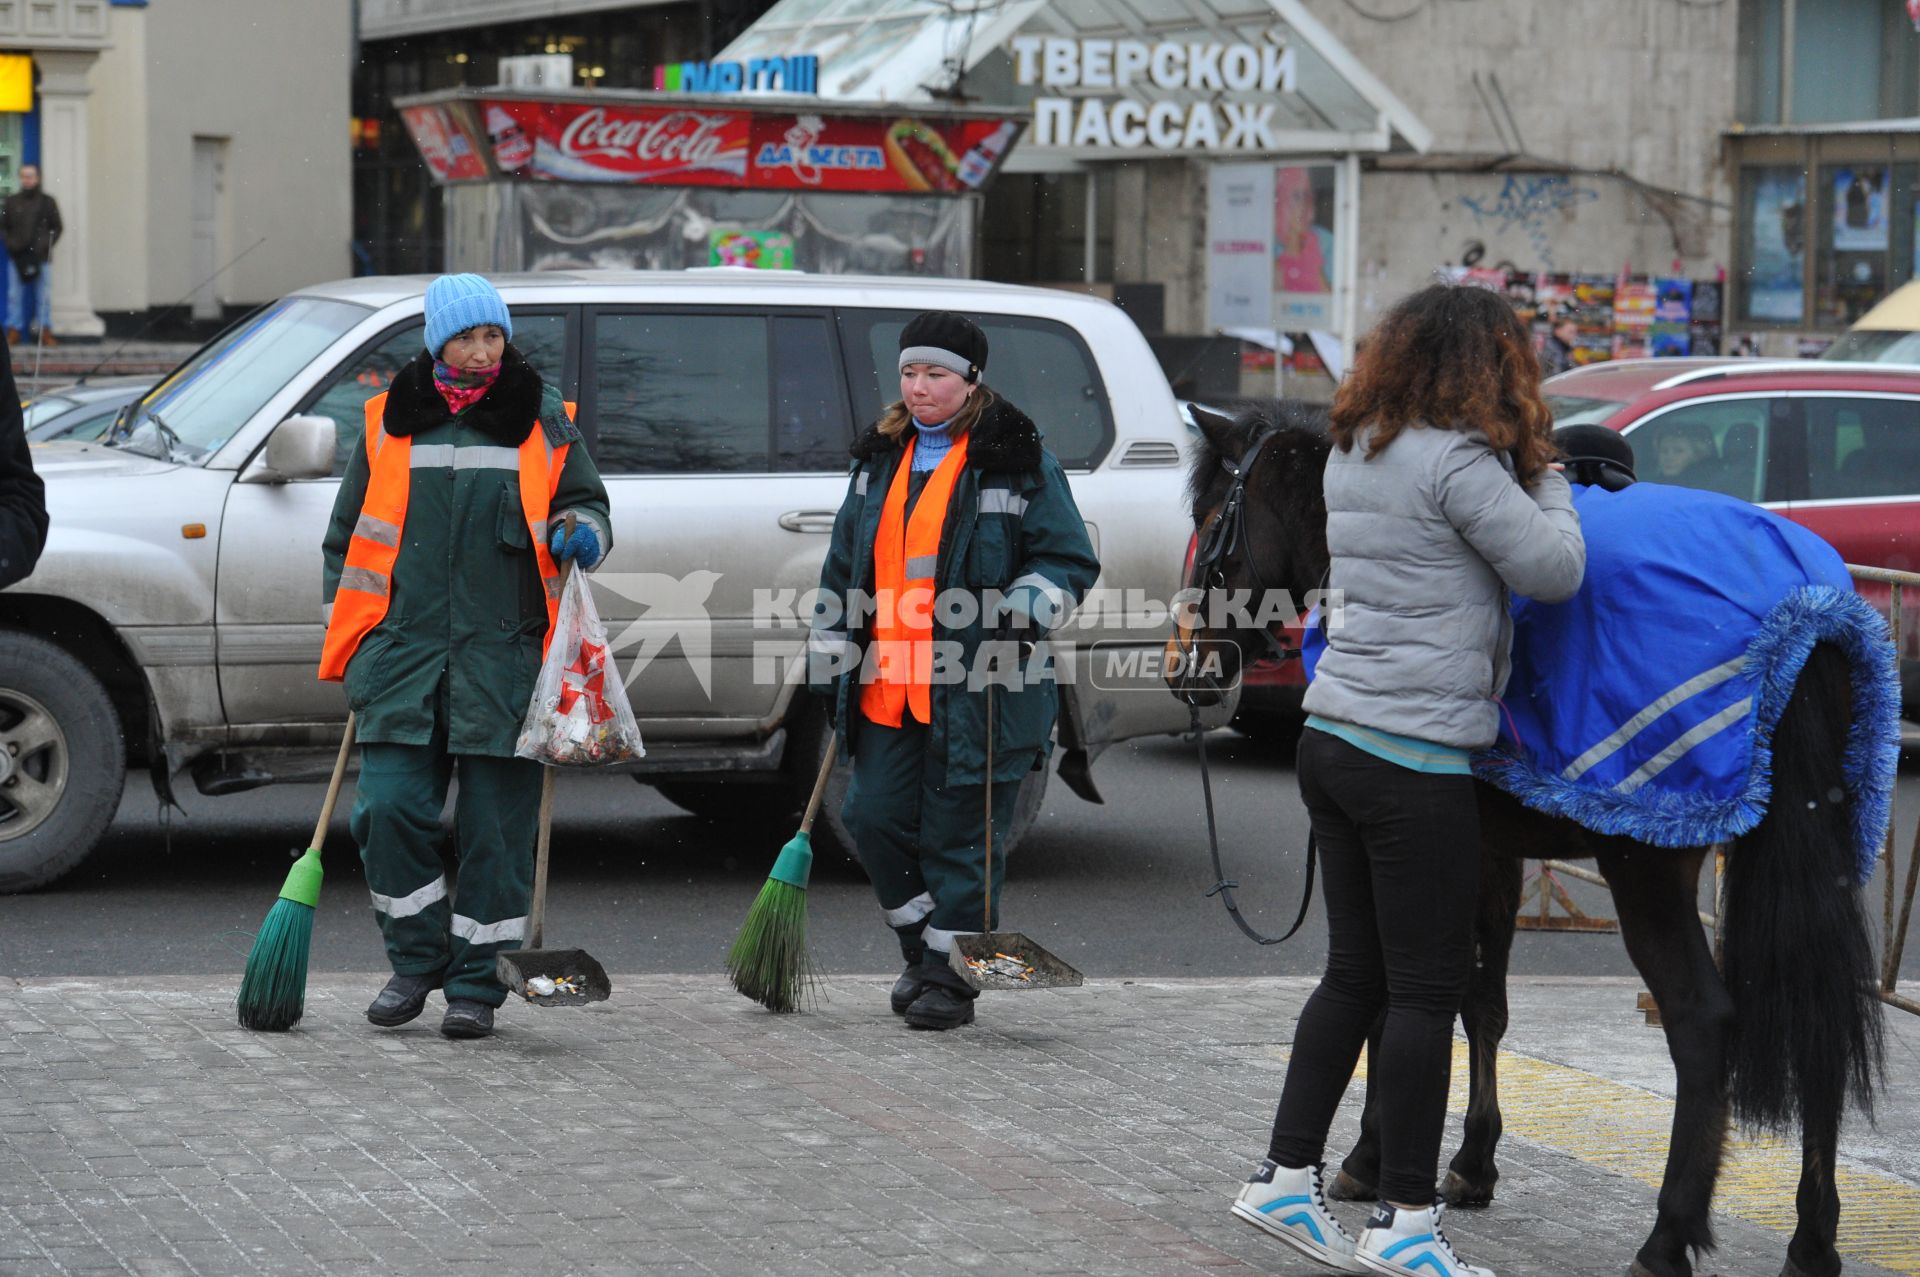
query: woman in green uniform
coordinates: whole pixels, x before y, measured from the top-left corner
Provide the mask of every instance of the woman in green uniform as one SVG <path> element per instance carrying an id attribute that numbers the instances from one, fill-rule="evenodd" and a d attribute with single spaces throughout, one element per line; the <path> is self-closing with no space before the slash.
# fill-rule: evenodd
<path id="1" fill-rule="evenodd" d="M 362 763 L 351 822 L 394 975 L 365 1013 L 375 1025 L 394 1027 L 419 1017 L 433 988 L 445 989 L 444 1035 L 457 1038 L 487 1037 L 507 990 L 495 975 L 495 954 L 522 944 L 529 914 L 542 767 L 513 755 L 559 599 L 559 560 L 591 571 L 611 548 L 608 495 L 561 398 L 510 344 L 512 322 L 500 294 L 476 274 L 435 279 L 425 304 L 425 350 L 367 405 L 365 430 L 348 465 L 324 544 L 328 628 L 320 677 L 343 682 L 356 721 Z M 438 850 L 440 813 L 457 772 L 458 897 L 452 895 Z M 577 516 L 571 537 L 563 529 L 567 514 Z"/>
<path id="2" fill-rule="evenodd" d="M 1023 774 L 1043 764 L 1058 703 L 1042 641 L 1098 578 L 1099 564 L 1063 473 L 1032 420 L 981 382 L 988 342 L 974 321 L 950 312 L 926 312 L 906 325 L 899 344 L 900 399 L 856 442 L 850 488 L 837 517 L 809 642 L 809 686 L 830 698 L 840 751 L 852 757 L 853 775 L 843 813 L 907 965 L 891 992 L 891 1006 L 913 1028 L 943 1030 L 973 1021 L 975 992 L 947 966 L 955 936 L 979 929 L 985 906 L 985 786 L 991 784 L 995 827 L 1008 827 Z M 993 775 L 987 776 L 987 679 L 993 679 Z M 1005 865 L 996 853 L 994 901 Z"/>

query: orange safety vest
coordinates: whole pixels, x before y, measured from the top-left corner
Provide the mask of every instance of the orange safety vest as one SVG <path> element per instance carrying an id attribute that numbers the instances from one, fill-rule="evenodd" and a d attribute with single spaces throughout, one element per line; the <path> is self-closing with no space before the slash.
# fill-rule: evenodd
<path id="1" fill-rule="evenodd" d="M 394 565 L 398 555 L 410 491 L 412 437 L 387 435 L 382 427 L 387 393 L 368 398 L 365 408 L 365 449 L 370 473 L 362 507 L 350 540 L 328 624 L 318 676 L 322 681 L 340 681 L 361 640 L 381 623 L 388 610 Z M 536 424 L 518 449 L 519 493 L 545 593 L 548 625 L 542 653 L 556 626 L 561 578 L 548 546 L 547 523 L 570 443 L 548 450 L 544 431 Z M 564 405 L 571 420 L 576 404 Z"/>
<path id="2" fill-rule="evenodd" d="M 966 461 L 968 438 L 962 435 L 933 472 L 908 519 L 906 506 L 915 440 L 909 442 L 892 479 L 882 510 L 874 548 L 875 614 L 873 624 L 874 677 L 861 688 L 860 710 L 869 721 L 892 727 L 901 727 L 905 710 L 922 724 L 930 722 L 934 590 L 940 541 L 951 496 Z"/>

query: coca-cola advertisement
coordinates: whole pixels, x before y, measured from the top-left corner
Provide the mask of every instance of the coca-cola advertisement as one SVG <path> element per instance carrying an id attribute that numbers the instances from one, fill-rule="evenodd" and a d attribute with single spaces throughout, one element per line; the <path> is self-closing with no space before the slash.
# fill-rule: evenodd
<path id="1" fill-rule="evenodd" d="M 443 183 L 486 179 L 488 170 L 473 141 L 450 110 L 440 105 L 407 106 L 401 112 L 403 120 L 421 155 L 436 179 Z"/>
<path id="2" fill-rule="evenodd" d="M 502 173 L 535 180 L 692 185 L 744 186 L 748 160 L 750 114 L 744 111 L 701 107 L 606 105 L 490 98 L 482 109 Z M 503 134 L 511 150 L 499 149 Z"/>
<path id="3" fill-rule="evenodd" d="M 433 134 L 416 127 L 414 135 L 436 177 L 443 182 L 503 177 L 522 180 L 959 196 L 983 189 L 1017 139 L 1022 122 L 1011 118 L 800 114 L 700 103 L 541 100 L 488 96 L 454 103 L 455 112 L 470 114 L 484 131 L 486 154 L 456 166 L 444 164 L 427 150 Z M 411 127 L 415 111 L 446 112 L 441 106 L 405 107 Z"/>

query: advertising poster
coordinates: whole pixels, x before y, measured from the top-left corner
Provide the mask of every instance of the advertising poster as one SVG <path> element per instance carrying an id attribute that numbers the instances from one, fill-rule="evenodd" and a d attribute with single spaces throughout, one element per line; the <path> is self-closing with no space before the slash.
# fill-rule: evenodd
<path id="1" fill-rule="evenodd" d="M 1606 361 L 1612 357 L 1614 308 L 1616 281 L 1612 276 L 1577 275 L 1572 277 L 1572 296 L 1570 311 L 1579 328 L 1572 357 L 1576 365 Z"/>
<path id="2" fill-rule="evenodd" d="M 1833 248 L 1837 251 L 1883 251 L 1889 247 L 1889 215 L 1886 184 L 1887 170 L 1880 166 L 1856 166 L 1833 169 Z"/>
<path id="3" fill-rule="evenodd" d="M 769 113 L 721 107 L 613 103 L 608 105 L 495 98 L 478 103 L 495 171 L 526 180 L 961 196 L 982 188 L 1019 136 L 1020 121 L 1001 118 L 925 121 L 914 117 L 856 116 Z"/>
<path id="4" fill-rule="evenodd" d="M 1273 314 L 1274 287 L 1269 265 L 1273 251 L 1274 168 L 1264 164 L 1209 166 L 1207 254 L 1208 322 L 1211 329 L 1223 331 L 1239 328 L 1275 329 Z"/>
<path id="5" fill-rule="evenodd" d="M 1765 168 L 1751 171 L 1750 203 L 1747 212 L 1751 259 L 1746 300 L 1746 316 L 1754 320 L 1800 321 L 1804 313 L 1804 276 L 1806 179 L 1803 171 L 1796 168 Z"/>
<path id="6" fill-rule="evenodd" d="M 1331 165 L 1291 165 L 1273 169 L 1273 251 L 1274 327 L 1288 332 L 1335 328 L 1333 282 L 1336 265 L 1336 238 L 1333 232 L 1336 169 Z"/>
<path id="7" fill-rule="evenodd" d="M 1655 301 L 1653 321 L 1649 336 L 1650 353 L 1656 357 L 1675 357 L 1690 354 L 1693 282 L 1685 279 L 1661 278 L 1654 281 Z"/>
<path id="8" fill-rule="evenodd" d="M 1627 276 L 1616 284 L 1613 305 L 1613 333 L 1612 353 L 1614 358 L 1638 358 L 1647 356 L 1657 302 L 1654 284 L 1644 276 Z"/>
<path id="9" fill-rule="evenodd" d="M 403 120 L 423 160 L 436 180 L 442 183 L 481 180 L 488 176 L 487 168 L 473 140 L 444 105 L 408 106 L 401 111 Z"/>
<path id="10" fill-rule="evenodd" d="M 794 247 L 792 237 L 783 232 L 752 230 L 736 228 L 715 228 L 709 236 L 709 266 L 736 266 L 769 270 L 794 270 Z"/>

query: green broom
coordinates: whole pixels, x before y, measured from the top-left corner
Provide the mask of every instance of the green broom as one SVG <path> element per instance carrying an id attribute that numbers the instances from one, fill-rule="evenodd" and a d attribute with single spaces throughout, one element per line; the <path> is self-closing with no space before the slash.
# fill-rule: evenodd
<path id="1" fill-rule="evenodd" d="M 813 860 L 810 833 L 835 761 L 837 743 L 829 737 L 820 771 L 798 832 L 783 848 L 726 957 L 726 969 L 736 990 L 776 1013 L 795 1012 L 818 978 L 806 940 L 807 887 Z"/>
<path id="2" fill-rule="evenodd" d="M 303 1016 L 313 918 L 323 879 L 321 849 L 332 815 L 355 736 L 354 718 L 350 712 L 328 791 L 308 849 L 295 861 L 275 902 L 254 940 L 238 996 L 238 1021 L 243 1028 L 260 1031 L 286 1031 Z"/>

